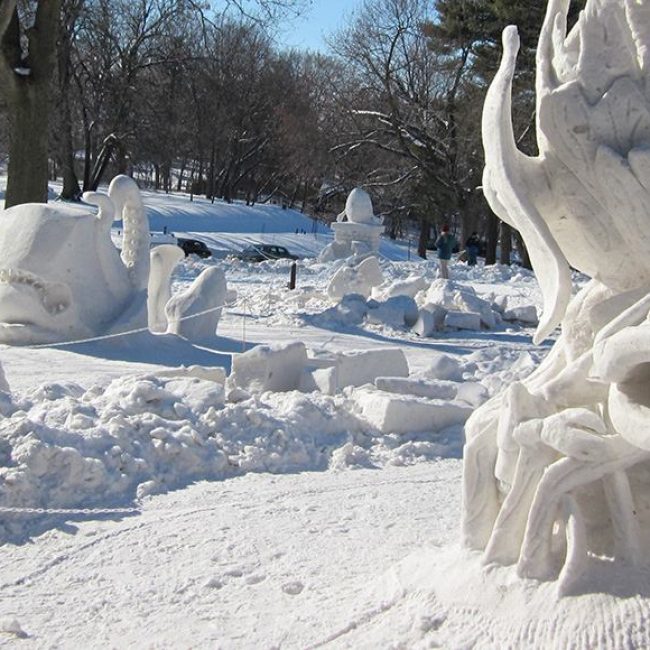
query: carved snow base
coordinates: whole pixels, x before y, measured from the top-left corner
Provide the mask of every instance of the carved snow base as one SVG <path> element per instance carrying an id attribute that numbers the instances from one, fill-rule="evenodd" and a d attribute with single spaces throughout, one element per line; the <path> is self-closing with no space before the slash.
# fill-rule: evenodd
<path id="1" fill-rule="evenodd" d="M 466 424 L 463 499 L 463 534 L 466 547 L 483 551 L 484 563 L 515 564 L 519 576 L 544 580 L 559 578 L 561 592 L 568 588 L 590 558 L 600 557 L 636 565 L 650 564 L 650 433 L 650 325 L 645 324 L 647 309 L 645 297 L 594 333 L 598 320 L 621 300 L 594 281 L 574 299 L 564 325 L 564 331 L 542 366 L 522 383 L 516 383 L 473 414 Z M 615 424 L 611 414 L 618 413 Z"/>

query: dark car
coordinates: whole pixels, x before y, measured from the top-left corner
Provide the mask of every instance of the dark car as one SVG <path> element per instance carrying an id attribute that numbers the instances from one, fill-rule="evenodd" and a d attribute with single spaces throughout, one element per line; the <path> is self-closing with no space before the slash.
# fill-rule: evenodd
<path id="1" fill-rule="evenodd" d="M 248 262 L 260 262 L 266 260 L 286 259 L 295 260 L 299 259 L 298 256 L 291 254 L 284 246 L 270 245 L 254 245 L 246 248 L 239 253 L 235 255 L 236 258 Z"/>
<path id="2" fill-rule="evenodd" d="M 177 244 L 184 252 L 186 257 L 192 254 L 194 254 L 204 259 L 212 256 L 211 252 L 204 242 L 195 239 L 177 238 Z"/>

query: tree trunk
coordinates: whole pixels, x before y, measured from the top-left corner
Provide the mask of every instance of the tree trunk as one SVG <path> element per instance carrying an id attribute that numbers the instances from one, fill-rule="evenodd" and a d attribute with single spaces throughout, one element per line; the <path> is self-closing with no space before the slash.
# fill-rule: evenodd
<path id="1" fill-rule="evenodd" d="M 22 84 L 13 88 L 8 94 L 9 120 L 9 153 L 8 176 L 5 199 L 5 208 L 19 204 L 33 202 L 47 202 L 48 190 L 48 113 L 47 88 L 42 88 L 43 84 Z"/>
<path id="2" fill-rule="evenodd" d="M 502 221 L 500 225 L 500 251 L 499 260 L 500 264 L 511 265 L 512 238 L 512 229 L 508 224 Z"/>
<path id="3" fill-rule="evenodd" d="M 42 0 L 38 3 L 34 27 L 29 33 L 28 47 L 29 61 L 25 60 L 21 43 L 19 19 L 15 1 L 0 2 L 0 81 L 4 87 L 9 121 L 9 154 L 8 175 L 5 199 L 5 207 L 31 202 L 47 202 L 48 188 L 48 122 L 50 83 L 54 71 L 57 30 L 60 10 L 60 0 Z"/>
<path id="4" fill-rule="evenodd" d="M 63 13 L 60 23 L 58 50 L 58 64 L 59 98 L 60 105 L 59 109 L 58 132 L 59 154 L 62 168 L 63 182 L 61 197 L 68 200 L 79 200 L 81 196 L 81 190 L 75 167 L 75 159 L 73 133 L 73 122 L 71 100 L 72 65 L 71 61 L 72 36 L 83 5 L 82 0 L 75 3 L 66 3 L 63 7 Z"/>
<path id="5" fill-rule="evenodd" d="M 429 234 L 430 228 L 428 219 L 425 217 L 420 217 L 420 227 L 418 241 L 418 256 L 424 259 L 427 259 L 427 246 L 429 238 Z"/>
<path id="6" fill-rule="evenodd" d="M 486 242 L 485 265 L 492 265 L 496 263 L 496 254 L 499 226 L 499 219 L 489 210 L 486 220 Z"/>

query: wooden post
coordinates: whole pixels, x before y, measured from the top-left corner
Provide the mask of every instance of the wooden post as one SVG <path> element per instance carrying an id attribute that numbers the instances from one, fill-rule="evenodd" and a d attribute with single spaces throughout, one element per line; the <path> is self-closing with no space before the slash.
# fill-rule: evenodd
<path id="1" fill-rule="evenodd" d="M 290 280 L 288 286 L 289 290 L 294 290 L 296 286 L 296 283 L 297 265 L 295 261 L 291 264 L 290 271 Z"/>

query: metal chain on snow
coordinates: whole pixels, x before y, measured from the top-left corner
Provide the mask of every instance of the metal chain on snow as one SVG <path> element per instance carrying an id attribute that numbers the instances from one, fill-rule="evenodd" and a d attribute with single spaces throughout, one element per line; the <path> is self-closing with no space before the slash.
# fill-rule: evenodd
<path id="1" fill-rule="evenodd" d="M 0 514 L 36 514 L 40 515 L 45 514 L 106 514 L 129 513 L 139 513 L 140 509 L 135 507 L 113 508 L 41 508 L 19 507 L 6 507 L 0 506 Z"/>

